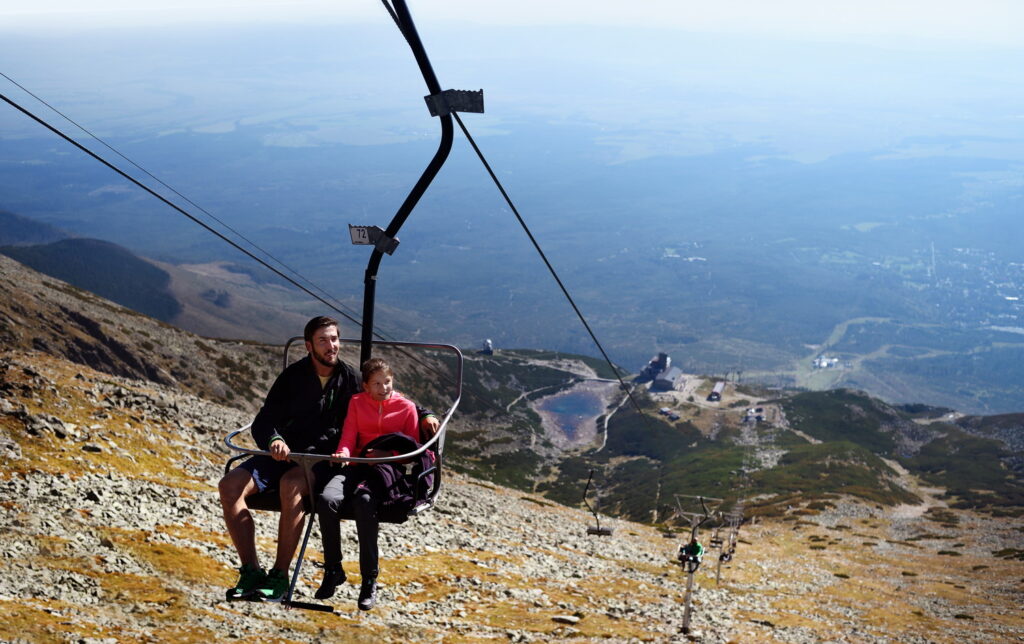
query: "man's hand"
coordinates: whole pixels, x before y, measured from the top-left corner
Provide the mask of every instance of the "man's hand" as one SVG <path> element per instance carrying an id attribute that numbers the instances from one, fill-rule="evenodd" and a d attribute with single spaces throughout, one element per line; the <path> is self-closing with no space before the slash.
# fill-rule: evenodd
<path id="1" fill-rule="evenodd" d="M 434 436 L 438 431 L 440 427 L 440 422 L 434 415 L 423 418 L 420 424 L 421 439 L 428 440 Z"/>
<path id="2" fill-rule="evenodd" d="M 283 440 L 275 440 L 270 444 L 269 449 L 271 455 L 274 460 L 281 461 L 287 461 L 291 450 Z"/>

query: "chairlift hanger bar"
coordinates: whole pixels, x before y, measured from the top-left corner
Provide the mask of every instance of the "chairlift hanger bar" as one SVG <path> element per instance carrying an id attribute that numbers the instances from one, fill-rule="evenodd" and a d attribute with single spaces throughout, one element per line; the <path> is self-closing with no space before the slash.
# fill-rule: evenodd
<path id="1" fill-rule="evenodd" d="M 375 292 L 378 271 L 385 252 L 393 252 L 398 242 L 397 237 L 399 230 L 442 167 L 451 150 L 454 136 L 452 110 L 474 111 L 483 112 L 483 97 L 480 89 L 477 106 L 477 93 L 454 90 L 442 91 L 407 6 L 405 0 L 393 0 L 393 6 L 384 0 L 385 5 L 410 47 L 430 93 L 426 98 L 432 113 L 436 109 L 441 122 L 441 138 L 437 151 L 396 213 L 387 228 L 375 242 L 364 276 L 364 293 L 360 364 L 370 358 L 372 353 Z"/>
<path id="2" fill-rule="evenodd" d="M 465 90 L 446 90 L 437 94 L 424 96 L 431 116 L 446 116 L 458 111 L 465 112 L 483 113 L 483 89 L 475 91 Z M 373 245 L 378 250 L 392 256 L 401 241 L 396 237 L 390 237 L 386 231 L 375 225 L 359 226 L 348 224 L 352 245 Z"/>
<path id="3" fill-rule="evenodd" d="M 619 380 L 620 386 L 633 404 L 642 419 L 650 426 L 648 418 L 621 376 L 619 368 L 615 366 L 538 243 L 495 173 L 459 116 L 457 111 L 483 111 L 483 101 L 482 90 L 475 92 L 455 90 L 448 90 L 443 97 L 447 105 L 449 98 L 459 102 L 466 101 L 467 105 L 447 106 L 454 111 L 449 114 L 443 114 L 444 110 L 439 110 L 438 115 L 442 117 L 442 133 L 451 124 L 447 123 L 450 116 L 457 122 L 471 146 L 535 248 L 596 346 Z M 396 6 L 402 9 L 403 16 L 385 0 L 381 1 L 412 48 L 422 69 L 429 66 L 425 53 L 409 18 L 407 22 L 409 30 L 404 21 L 409 16 L 404 1 L 395 0 Z M 436 96 L 441 93 L 435 77 L 432 86 L 425 70 L 424 76 L 432 93 L 427 99 L 429 108 L 438 100 Z M 369 325 L 372 330 L 372 307 L 370 321 L 364 317 L 364 328 Z M 375 280 L 377 275 L 368 273 L 366 279 Z M 397 231 L 389 227 L 388 232 L 392 238 Z"/>

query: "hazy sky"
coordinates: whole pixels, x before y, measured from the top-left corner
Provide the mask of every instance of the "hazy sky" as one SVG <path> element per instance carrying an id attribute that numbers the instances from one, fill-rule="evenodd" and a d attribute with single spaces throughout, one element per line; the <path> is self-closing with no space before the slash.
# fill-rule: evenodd
<path id="1" fill-rule="evenodd" d="M 581 24 L 652 26 L 667 27 L 688 31 L 753 33 L 789 37 L 826 38 L 919 38 L 970 42 L 975 44 L 1020 47 L 1024 30 L 1024 3 L 1017 0 L 719 0 L 715 2 L 688 0 L 595 1 L 591 0 L 436 0 L 429 2 L 415 0 L 409 4 L 418 22 L 466 20 L 479 23 L 514 25 Z M 175 22 L 276 21 L 311 22 L 381 20 L 385 14 L 377 0 L 147 0 L 93 0 L 85 4 L 77 0 L 7 0 L 0 4 L 0 28 L 29 29 L 166 24 Z"/>
<path id="2" fill-rule="evenodd" d="M 411 0 L 410 7 L 445 86 L 487 89 L 490 113 L 484 124 L 493 128 L 509 117 L 569 118 L 621 130 L 603 135 L 625 158 L 701 152 L 735 142 L 767 143 L 794 159 L 815 160 L 845 151 L 882 148 L 913 136 L 1019 137 L 1024 21 L 1024 0 L 637 0 Z M 0 0 L 0 32 L 14 36 L 0 42 L 0 70 L 62 105 L 92 125 L 125 131 L 125 120 L 145 115 L 152 127 L 224 130 L 240 123 L 322 115 L 315 125 L 321 136 L 350 143 L 407 140 L 410 133 L 386 131 L 365 122 L 365 109 L 420 108 L 408 100 L 406 89 L 420 85 L 407 53 L 379 0 L 91 0 Z M 364 124 L 357 129 L 343 122 L 328 136 L 325 114 L 354 113 Z M 134 28 L 139 32 L 94 35 L 91 28 Z M 0 131 L 23 121 L 0 114 Z M 262 28 L 273 29 L 274 39 L 259 34 Z M 621 132 L 626 120 L 638 131 Z M 374 68 L 359 62 L 374 55 Z"/>

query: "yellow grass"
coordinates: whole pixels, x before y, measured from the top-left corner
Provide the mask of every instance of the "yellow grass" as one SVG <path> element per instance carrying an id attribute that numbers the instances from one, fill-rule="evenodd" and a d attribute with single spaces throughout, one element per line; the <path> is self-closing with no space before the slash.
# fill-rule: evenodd
<path id="1" fill-rule="evenodd" d="M 110 631 L 88 622 L 74 614 L 74 607 L 62 602 L 51 600 L 19 600 L 15 601 L 0 599 L 0 613 L 3 617 L 0 621 L 0 641 L 25 640 L 39 644 L 62 643 L 88 637 L 95 638 L 106 638 L 112 635 Z"/>
<path id="2" fill-rule="evenodd" d="M 172 577 L 190 585 L 200 585 L 211 584 L 227 587 L 234 581 L 234 573 L 225 569 L 222 565 L 194 548 L 156 541 L 148 531 L 138 530 L 128 530 L 110 527 L 103 530 L 107 537 L 120 549 L 124 550 L 153 567 L 160 575 Z"/>

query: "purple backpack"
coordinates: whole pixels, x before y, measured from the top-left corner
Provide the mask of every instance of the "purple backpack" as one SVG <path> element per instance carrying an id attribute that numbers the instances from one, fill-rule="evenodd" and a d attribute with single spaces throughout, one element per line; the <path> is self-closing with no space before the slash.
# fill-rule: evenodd
<path id="1" fill-rule="evenodd" d="M 371 466 L 363 485 L 369 485 L 379 500 L 378 519 L 385 522 L 399 523 L 404 522 L 412 511 L 419 506 L 431 503 L 435 488 L 434 484 L 437 474 L 437 457 L 431 449 L 403 463 L 382 463 Z M 390 433 L 375 438 L 364 447 L 363 454 L 370 449 L 390 451 L 400 454 L 408 453 L 420 448 L 421 444 L 414 439 L 402 433 Z"/>

